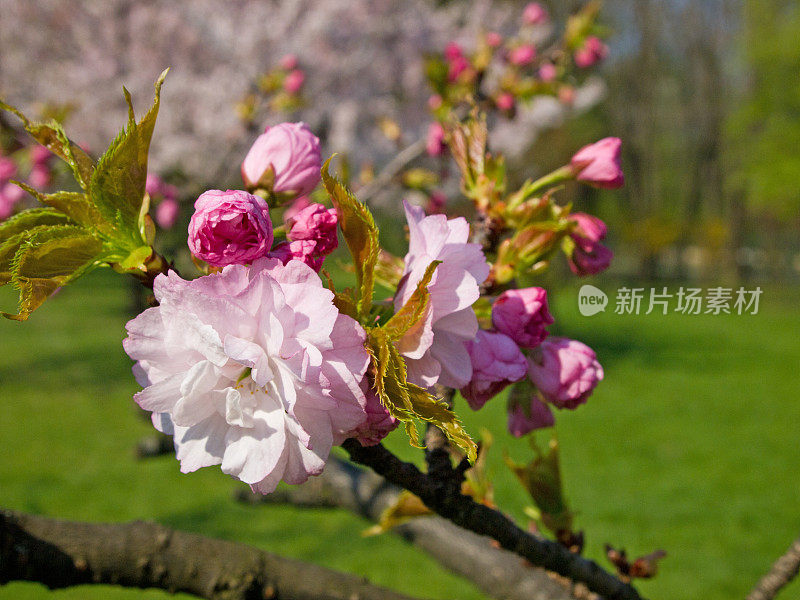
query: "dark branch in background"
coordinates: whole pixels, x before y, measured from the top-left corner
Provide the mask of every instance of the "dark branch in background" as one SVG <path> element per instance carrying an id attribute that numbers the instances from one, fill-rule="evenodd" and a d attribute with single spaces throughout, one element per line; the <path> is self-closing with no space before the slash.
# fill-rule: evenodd
<path id="1" fill-rule="evenodd" d="M 420 139 L 406 147 L 389 162 L 372 181 L 356 191 L 356 195 L 360 201 L 366 204 L 379 192 L 385 188 L 404 168 L 423 154 L 425 150 L 426 144 L 425 139 Z"/>
<path id="2" fill-rule="evenodd" d="M 800 570 L 800 538 L 797 538 L 782 556 L 778 558 L 772 566 L 769 572 L 760 580 L 747 596 L 746 600 L 772 600 L 782 588 L 795 578 Z"/>
<path id="3" fill-rule="evenodd" d="M 569 586 L 556 580 L 542 568 L 530 566 L 517 555 L 493 546 L 490 540 L 461 528 L 438 516 L 414 518 L 394 528 L 394 532 L 425 552 L 446 568 L 470 581 L 489 596 L 505 600 L 572 600 L 574 596 L 569 590 Z M 303 507 L 335 507 L 347 509 L 372 521 L 377 521 L 385 509 L 394 503 L 401 490 L 376 474 L 332 456 L 321 475 L 310 479 L 304 485 L 282 487 L 268 495 L 254 494 L 244 487 L 238 495 L 241 501 L 257 504 L 290 504 Z"/>
<path id="4" fill-rule="evenodd" d="M 512 521 L 500 512 L 475 502 L 471 497 L 461 494 L 460 485 L 454 485 L 451 479 L 436 479 L 422 473 L 415 465 L 403 462 L 381 445 L 363 448 L 355 439 L 348 439 L 342 445 L 354 462 L 370 467 L 389 481 L 406 489 L 417 495 L 430 509 L 459 526 L 478 534 L 493 538 L 504 548 L 520 555 L 533 564 L 554 572 L 573 581 L 584 583 L 591 590 L 607 600 L 643 600 L 636 589 L 607 572 L 594 562 L 571 552 L 556 542 L 536 537 L 522 530 Z"/>
<path id="5" fill-rule="evenodd" d="M 0 584 L 16 581 L 35 581 L 54 589 L 84 584 L 109 584 L 140 588 L 159 588 L 173 593 L 183 592 L 211 600 L 415 600 L 408 596 L 370 584 L 366 579 L 275 555 L 250 546 L 177 531 L 152 523 L 99 524 L 71 522 L 7 511 L 0 511 Z"/>

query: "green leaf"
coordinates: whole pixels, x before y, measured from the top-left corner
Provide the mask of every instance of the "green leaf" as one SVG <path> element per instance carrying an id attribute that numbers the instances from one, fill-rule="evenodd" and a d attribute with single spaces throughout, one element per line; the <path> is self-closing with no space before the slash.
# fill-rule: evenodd
<path id="1" fill-rule="evenodd" d="M 4 285 L 10 282 L 12 277 L 12 265 L 14 257 L 20 248 L 30 236 L 38 232 L 49 228 L 51 226 L 43 225 L 31 229 L 27 229 L 9 237 L 0 244 L 0 286 Z"/>
<path id="2" fill-rule="evenodd" d="M 146 270 L 145 263 L 152 254 L 153 250 L 150 246 L 143 245 L 133 251 L 124 259 L 118 264 L 122 270 Z"/>
<path id="3" fill-rule="evenodd" d="M 88 190 L 89 183 L 94 169 L 94 163 L 90 156 L 76 144 L 68 139 L 61 124 L 54 120 L 47 123 L 32 122 L 18 109 L 0 100 L 0 109 L 14 113 L 22 122 L 24 127 L 36 140 L 62 159 L 69 165 L 77 181 L 84 190 Z"/>
<path id="4" fill-rule="evenodd" d="M 61 191 L 50 194 L 44 194 L 22 182 L 16 183 L 41 202 L 67 215 L 71 220 L 88 228 L 96 230 L 106 237 L 113 236 L 113 225 L 105 221 L 86 194 L 77 192 Z"/>
<path id="5" fill-rule="evenodd" d="M 356 306 L 360 322 L 365 323 L 371 309 L 375 280 L 375 270 L 380 250 L 377 227 L 372 215 L 366 206 L 358 201 L 352 193 L 334 177 L 330 175 L 328 170 L 331 157 L 325 163 L 322 169 L 323 182 L 337 212 L 339 225 L 354 261 L 357 279 Z"/>
<path id="6" fill-rule="evenodd" d="M 99 160 L 90 182 L 90 195 L 92 200 L 103 219 L 114 225 L 114 239 L 130 251 L 136 250 L 145 241 L 142 208 L 144 199 L 149 147 L 160 103 L 160 92 L 167 70 L 165 70 L 155 84 L 155 103 L 137 125 L 135 120 L 129 93 L 124 90 L 129 109 L 129 122 Z"/>
<path id="7" fill-rule="evenodd" d="M 95 266 L 103 249 L 102 241 L 80 226 L 51 226 L 40 228 L 27 238 L 17 251 L 12 262 L 11 270 L 12 274 L 11 282 L 20 293 L 19 312 L 15 315 L 3 313 L 7 318 L 18 320 L 26 320 L 31 312 L 40 306 L 56 289 Z"/>
<path id="8" fill-rule="evenodd" d="M 67 215 L 51 208 L 34 208 L 23 211 L 12 216 L 6 220 L 0 223 L 0 243 L 1 243 L 18 234 L 38 226 L 47 225 L 65 225 L 74 224 Z"/>
<path id="9" fill-rule="evenodd" d="M 384 328 L 367 328 L 368 345 L 374 376 L 375 390 L 383 405 L 392 416 L 403 422 L 412 445 L 422 448 L 422 441 L 416 421 L 423 420 L 432 423 L 444 431 L 450 441 L 463 450 L 471 462 L 475 462 L 477 455 L 477 446 L 462 427 L 456 415 L 442 402 L 433 397 L 428 391 L 407 381 L 407 372 L 405 362 Z"/>
<path id="10" fill-rule="evenodd" d="M 395 313 L 383 327 L 386 334 L 392 341 L 397 341 L 402 337 L 413 327 L 418 324 L 425 314 L 429 301 L 430 295 L 427 288 L 437 267 L 443 261 L 433 261 L 427 268 L 423 277 L 418 284 L 415 290 L 400 310 Z"/>

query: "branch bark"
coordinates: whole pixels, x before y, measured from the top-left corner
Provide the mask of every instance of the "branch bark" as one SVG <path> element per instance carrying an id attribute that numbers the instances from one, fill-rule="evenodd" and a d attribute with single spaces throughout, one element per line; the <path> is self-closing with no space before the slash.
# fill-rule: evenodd
<path id="1" fill-rule="evenodd" d="M 797 538 L 782 556 L 778 558 L 772 566 L 770 570 L 756 585 L 747 596 L 746 600 L 772 600 L 782 588 L 795 578 L 800 570 L 800 538 Z"/>
<path id="2" fill-rule="evenodd" d="M 575 597 L 564 583 L 556 580 L 542 568 L 531 566 L 517 555 L 492 545 L 488 539 L 461 528 L 438 516 L 412 519 L 392 531 L 425 552 L 446 568 L 470 581 L 489 596 L 504 600 L 571 600 Z M 343 508 L 376 522 L 385 509 L 395 502 L 400 489 L 371 471 L 362 469 L 348 462 L 332 457 L 321 474 L 300 486 L 285 486 L 268 495 L 254 494 L 243 487 L 239 496 L 240 500 L 252 503 L 285 503 L 305 507 L 334 507 Z"/>
<path id="3" fill-rule="evenodd" d="M 366 579 L 275 555 L 250 546 L 178 531 L 153 523 L 96 524 L 64 521 L 5 510 L 0 512 L 0 584 L 16 581 L 33 581 L 42 583 L 52 590 L 83 584 L 113 584 L 127 587 L 164 589 L 172 593 L 183 592 L 211 600 L 352 600 L 415 600 L 408 596 L 370 584 Z"/>
<path id="4" fill-rule="evenodd" d="M 584 583 L 589 589 L 607 600 L 643 600 L 635 588 L 602 569 L 598 564 L 571 552 L 556 542 L 536 537 L 524 531 L 502 513 L 478 503 L 460 492 L 460 486 L 451 480 L 434 479 L 422 473 L 415 465 L 403 462 L 381 445 L 363 447 L 355 439 L 348 439 L 342 445 L 354 462 L 367 466 L 391 482 L 414 493 L 433 511 L 457 525 L 478 534 L 493 538 L 504 548 L 523 557 L 533 564 L 554 572 L 575 582 Z"/>

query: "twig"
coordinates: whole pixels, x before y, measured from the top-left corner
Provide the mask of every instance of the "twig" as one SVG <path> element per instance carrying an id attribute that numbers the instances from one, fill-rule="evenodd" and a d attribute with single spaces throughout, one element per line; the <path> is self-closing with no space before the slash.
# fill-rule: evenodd
<path id="1" fill-rule="evenodd" d="M 372 181 L 361 188 L 356 194 L 360 201 L 367 203 L 382 189 L 390 183 L 394 177 L 404 169 L 409 164 L 422 155 L 425 150 L 426 144 L 425 139 L 420 139 L 408 146 L 395 156 L 380 172 Z"/>
<path id="2" fill-rule="evenodd" d="M 408 596 L 370 584 L 366 579 L 275 555 L 250 546 L 173 530 L 153 523 L 135 522 L 120 524 L 99 524 L 71 522 L 8 511 L 0 511 L 0 585 L 12 581 L 37 581 L 54 590 L 84 584 L 113 584 L 127 587 L 164 589 L 172 593 L 183 592 L 211 600 L 291 599 L 299 600 L 415 600 Z"/>
<path id="3" fill-rule="evenodd" d="M 772 600 L 782 588 L 795 578 L 800 570 L 800 538 L 796 538 L 784 554 L 775 561 L 771 567 L 769 572 L 763 577 L 759 581 L 747 596 L 746 600 Z"/>
<path id="4" fill-rule="evenodd" d="M 594 562 L 571 552 L 556 542 L 536 537 L 524 531 L 500 512 L 478 503 L 468 496 L 461 494 L 460 487 L 451 482 L 435 480 L 422 473 L 415 465 L 403 462 L 380 444 L 372 447 L 363 447 L 355 439 L 348 439 L 342 445 L 354 462 L 370 467 L 389 481 L 406 489 L 417 495 L 430 509 L 459 526 L 478 534 L 493 538 L 504 548 L 520 555 L 533 564 L 554 572 L 576 582 L 584 583 L 593 592 L 599 594 L 607 600 L 643 600 L 636 589 L 607 572 Z"/>

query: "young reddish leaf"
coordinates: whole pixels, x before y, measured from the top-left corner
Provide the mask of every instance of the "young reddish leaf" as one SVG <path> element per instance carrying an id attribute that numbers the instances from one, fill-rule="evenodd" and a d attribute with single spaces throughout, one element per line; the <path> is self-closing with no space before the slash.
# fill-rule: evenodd
<path id="1" fill-rule="evenodd" d="M 144 201 L 149 147 L 160 103 L 160 90 L 168 70 L 165 70 L 155 84 L 155 98 L 153 106 L 137 124 L 134 118 L 129 92 L 124 91 L 129 108 L 129 120 L 127 126 L 120 133 L 100 159 L 90 181 L 90 197 L 104 220 L 114 225 L 114 240 L 120 248 L 131 252 L 144 243 L 142 206 Z"/>
<path id="2" fill-rule="evenodd" d="M 416 420 L 429 421 L 444 431 L 450 441 L 463 450 L 471 462 L 475 461 L 477 454 L 477 446 L 462 427 L 456 415 L 442 402 L 433 397 L 428 391 L 407 381 L 407 372 L 405 362 L 384 328 L 373 327 L 367 329 L 367 343 L 371 358 L 371 370 L 374 376 L 375 390 L 383 405 L 393 417 L 403 422 L 411 444 L 417 447 L 422 447 L 422 441 Z"/>
<path id="3" fill-rule="evenodd" d="M 506 464 L 530 495 L 539 510 L 543 524 L 554 533 L 564 530 L 572 531 L 573 514 L 569 509 L 564 496 L 560 468 L 558 444 L 555 438 L 550 441 L 548 449 L 542 452 L 536 444 L 535 440 L 531 437 L 531 445 L 537 455 L 527 464 L 519 464 L 513 461 L 508 455 L 504 456 Z"/>
<path id="4" fill-rule="evenodd" d="M 22 182 L 16 183 L 41 202 L 61 212 L 73 221 L 97 232 L 104 237 L 111 237 L 113 225 L 105 221 L 86 194 L 77 192 L 61 191 L 50 194 L 44 194 Z"/>
<path id="5" fill-rule="evenodd" d="M 357 200 L 350 191 L 334 177 L 329 174 L 330 157 L 325 163 L 322 169 L 322 180 L 337 212 L 339 225 L 354 261 L 357 280 L 356 304 L 359 320 L 365 325 L 371 308 L 375 281 L 375 270 L 380 250 L 377 227 L 372 215 L 366 206 Z"/>
<path id="6" fill-rule="evenodd" d="M 333 281 L 328 272 L 323 269 L 320 275 L 326 279 L 329 289 L 334 295 L 333 303 L 341 313 L 346 315 L 357 320 L 357 310 L 355 301 L 353 297 L 353 293 L 351 288 L 346 288 L 340 292 L 336 291 Z"/>
<path id="7" fill-rule="evenodd" d="M 58 211 L 51 208 L 33 208 L 18 213 L 10 217 L 6 220 L 0 223 L 0 244 L 12 237 L 35 227 L 45 225 L 64 225 L 75 224 L 68 216 Z"/>
<path id="8" fill-rule="evenodd" d="M 423 277 L 418 284 L 415 290 L 403 306 L 389 320 L 382 328 L 393 342 L 401 338 L 424 317 L 430 295 L 427 288 L 437 267 L 443 261 L 433 261 L 426 270 Z"/>
<path id="9" fill-rule="evenodd" d="M 422 501 L 418 496 L 406 490 L 402 490 L 393 503 L 382 512 L 377 524 L 361 533 L 364 536 L 372 536 L 384 533 L 414 518 L 422 516 L 430 516 L 435 514 Z"/>
<path id="10" fill-rule="evenodd" d="M 0 108 L 13 113 L 21 120 L 26 130 L 40 143 L 67 163 L 73 172 L 76 180 L 84 190 L 88 190 L 90 180 L 95 166 L 92 158 L 76 144 L 68 139 L 61 124 L 54 120 L 47 123 L 39 123 L 30 121 L 22 112 L 0 100 Z"/>

